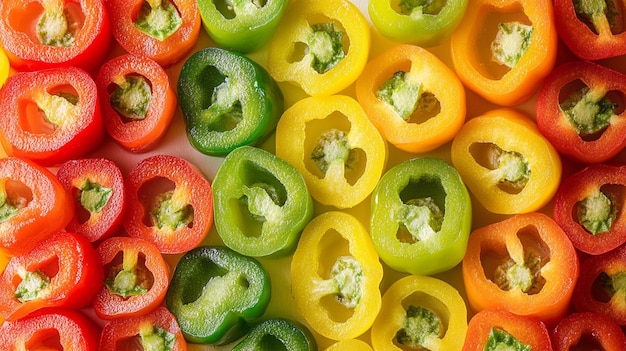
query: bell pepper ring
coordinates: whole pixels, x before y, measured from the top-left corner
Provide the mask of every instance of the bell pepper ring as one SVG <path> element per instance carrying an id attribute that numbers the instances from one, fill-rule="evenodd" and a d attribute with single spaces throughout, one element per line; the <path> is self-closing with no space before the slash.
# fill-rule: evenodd
<path id="1" fill-rule="evenodd" d="M 246 337 L 235 345 L 231 351 L 275 350 L 280 349 L 288 351 L 317 351 L 317 344 L 313 335 L 305 326 L 297 322 L 281 318 L 275 318 L 266 320 L 254 325 Z"/>
<path id="2" fill-rule="evenodd" d="M 0 88 L 3 86 L 11 71 L 11 66 L 5 51 L 0 44 Z"/>
<path id="3" fill-rule="evenodd" d="M 626 337 L 618 324 L 611 317 L 604 314 L 591 312 L 573 312 L 564 317 L 555 327 L 552 332 L 552 345 L 554 351 L 565 351 L 577 348 L 588 349 L 600 349 L 610 351 L 626 350 Z"/>

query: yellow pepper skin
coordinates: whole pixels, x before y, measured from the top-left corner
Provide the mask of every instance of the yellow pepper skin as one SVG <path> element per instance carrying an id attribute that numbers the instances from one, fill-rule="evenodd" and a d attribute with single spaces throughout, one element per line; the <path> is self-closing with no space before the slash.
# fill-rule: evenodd
<path id="1" fill-rule="evenodd" d="M 519 214 L 538 210 L 547 204 L 555 194 L 560 182 L 562 171 L 562 162 L 556 150 L 539 132 L 535 122 L 522 112 L 509 108 L 499 108 L 473 118 L 466 123 L 453 140 L 451 150 L 451 158 L 452 162 L 470 191 L 485 209 L 496 214 Z"/>
<path id="2" fill-rule="evenodd" d="M 553 17 L 553 6 L 551 0 L 469 0 L 465 15 L 451 36 L 451 54 L 454 68 L 459 77 L 467 87 L 489 101 L 499 105 L 508 107 L 516 105 L 530 98 L 543 80 L 553 69 L 557 57 L 558 37 Z M 495 60 L 491 49 L 492 43 L 497 40 L 498 27 L 503 23 L 512 23 L 516 22 L 532 27 L 532 34 L 525 50 L 515 50 L 522 54 L 512 68 Z M 502 40 L 514 46 L 520 42 L 515 40 Z"/>
<path id="3" fill-rule="evenodd" d="M 444 281 L 430 276 L 410 275 L 399 279 L 390 286 L 383 296 L 381 310 L 371 329 L 371 344 L 376 351 L 390 351 L 411 349 L 405 342 L 404 348 L 399 347 L 402 330 L 407 323 L 407 311 L 411 306 L 423 308 L 430 311 L 441 320 L 441 329 L 438 334 L 444 336 L 432 335 L 424 336 L 420 343 L 421 348 L 432 351 L 458 351 L 462 349 L 468 326 L 467 321 L 467 308 L 462 297 L 456 289 Z M 419 322 L 419 326 L 414 326 L 414 331 L 425 325 Z"/>
<path id="4" fill-rule="evenodd" d="M 276 155 L 294 166 L 303 176 L 313 199 L 325 205 L 335 206 L 340 209 L 350 208 L 362 202 L 374 189 L 385 167 L 387 156 L 387 144 L 355 99 L 344 95 L 308 97 L 298 101 L 283 113 L 276 128 Z"/>
<path id="5" fill-rule="evenodd" d="M 361 73 L 367 61 L 369 53 L 371 36 L 368 22 L 358 8 L 348 0 L 297 0 L 290 3 L 269 45 L 267 64 L 268 70 L 275 80 L 280 82 L 289 81 L 301 87 L 303 91 L 309 95 L 330 95 L 335 94 L 346 88 L 354 82 Z M 344 56 L 326 71 L 321 73 L 313 67 L 316 63 L 317 57 L 323 58 L 331 48 L 331 43 L 328 36 L 314 26 L 324 26 L 330 23 L 334 24 L 342 37 L 339 45 L 343 47 Z M 313 53 L 321 51 L 321 55 L 317 56 Z"/>
<path id="6" fill-rule="evenodd" d="M 0 87 L 2 87 L 7 78 L 8 78 L 10 70 L 10 64 L 7 56 L 3 48 L 0 45 Z"/>
<path id="7" fill-rule="evenodd" d="M 342 351 L 346 350 L 357 351 L 373 351 L 370 345 L 363 341 L 359 339 L 348 339 L 341 341 L 337 342 L 323 350 L 326 351 Z"/>
<path id="8" fill-rule="evenodd" d="M 312 329 L 327 338 L 339 341 L 358 337 L 370 328 L 381 308 L 381 297 L 379 286 L 383 276 L 383 268 L 366 229 L 360 221 L 350 214 L 340 211 L 328 211 L 314 218 L 304 229 L 291 263 L 292 291 L 297 309 Z"/>

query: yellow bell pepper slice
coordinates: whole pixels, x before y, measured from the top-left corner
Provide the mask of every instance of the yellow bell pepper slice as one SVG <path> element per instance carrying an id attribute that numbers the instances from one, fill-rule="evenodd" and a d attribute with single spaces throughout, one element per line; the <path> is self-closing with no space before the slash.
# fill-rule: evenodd
<path id="1" fill-rule="evenodd" d="M 8 78 L 10 70 L 10 64 L 7 56 L 2 46 L 0 46 L 0 87 L 2 87 L 7 78 Z"/>
<path id="2" fill-rule="evenodd" d="M 357 351 L 374 351 L 369 344 L 359 339 L 346 339 L 348 340 L 339 341 L 335 343 L 324 349 L 324 351 L 342 351 L 346 350 Z"/>

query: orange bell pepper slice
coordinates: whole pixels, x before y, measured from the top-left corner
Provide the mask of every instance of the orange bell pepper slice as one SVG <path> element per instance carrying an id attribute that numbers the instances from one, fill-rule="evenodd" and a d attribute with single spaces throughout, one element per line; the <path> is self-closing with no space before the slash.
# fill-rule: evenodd
<path id="1" fill-rule="evenodd" d="M 564 232 L 553 219 L 539 211 L 523 214 L 519 214 L 501 221 L 478 228 L 471 233 L 466 254 L 462 263 L 462 275 L 469 305 L 476 312 L 489 308 L 503 308 L 516 314 L 538 318 L 548 325 L 552 325 L 567 313 L 579 273 L 579 261 L 575 249 Z"/>
<path id="2" fill-rule="evenodd" d="M 399 45 L 390 49 L 368 62 L 362 74 L 356 82 L 356 96 L 372 122 L 389 142 L 401 150 L 418 153 L 430 151 L 451 140 L 465 122 L 466 110 L 464 87 L 454 72 L 434 55 L 421 47 L 410 45 Z"/>
<path id="3" fill-rule="evenodd" d="M 553 19 L 553 6 L 551 0 L 470 0 L 463 18 L 451 36 L 451 49 L 453 65 L 460 79 L 469 88 L 490 102 L 505 106 L 513 106 L 530 98 L 541 82 L 551 71 L 556 61 L 558 38 Z"/>

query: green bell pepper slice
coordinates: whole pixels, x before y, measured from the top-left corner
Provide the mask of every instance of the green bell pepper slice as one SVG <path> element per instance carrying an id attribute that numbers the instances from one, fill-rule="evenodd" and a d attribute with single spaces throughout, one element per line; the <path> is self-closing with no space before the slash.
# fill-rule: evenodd
<path id="1" fill-rule="evenodd" d="M 234 346 L 233 351 L 261 351 L 265 350 L 270 351 L 276 350 L 295 351 L 317 351 L 317 345 L 315 339 L 310 331 L 303 325 L 297 322 L 280 318 L 266 320 L 253 327 L 249 333 L 244 339 Z"/>
<path id="2" fill-rule="evenodd" d="M 225 245 L 243 255 L 256 257 L 269 256 L 278 257 L 293 253 L 301 232 L 314 215 L 314 204 L 303 177 L 295 167 L 266 150 L 251 146 L 241 146 L 226 156 L 217 172 L 213 182 L 213 188 L 215 212 L 215 226 Z"/>
<path id="3" fill-rule="evenodd" d="M 273 35 L 287 6 L 288 0 L 198 0 L 198 7 L 202 20 L 203 26 L 210 37 L 219 47 L 244 53 L 251 52 L 267 44 Z"/>
<path id="4" fill-rule="evenodd" d="M 167 307 L 177 319 L 184 337 L 188 342 L 216 345 L 223 345 L 234 341 L 247 333 L 252 322 L 263 315 L 270 301 L 271 291 L 269 276 L 259 262 L 252 258 L 237 253 L 225 247 L 213 246 L 200 246 L 183 255 L 176 266 L 165 299 Z"/>
<path id="5" fill-rule="evenodd" d="M 214 156 L 224 156 L 237 147 L 244 145 L 254 145 L 263 140 L 274 130 L 278 121 L 284 110 L 284 97 L 278 85 L 264 68 L 249 58 L 237 52 L 213 47 L 198 50 L 188 58 L 182 66 L 177 85 L 178 102 L 182 110 L 188 138 L 191 144 L 202 153 Z"/>
<path id="6" fill-rule="evenodd" d="M 381 178 L 372 196 L 370 224 L 372 238 L 377 251 L 382 260 L 392 268 L 398 271 L 421 275 L 429 275 L 447 271 L 461 262 L 465 253 L 471 229 L 472 211 L 470 196 L 458 172 L 449 163 L 437 158 L 424 157 L 406 160 L 389 169 Z"/>

